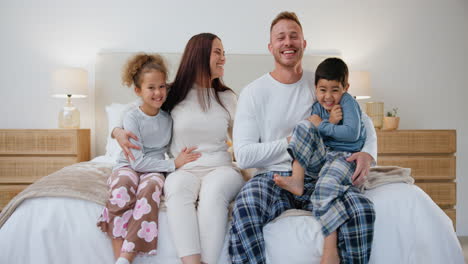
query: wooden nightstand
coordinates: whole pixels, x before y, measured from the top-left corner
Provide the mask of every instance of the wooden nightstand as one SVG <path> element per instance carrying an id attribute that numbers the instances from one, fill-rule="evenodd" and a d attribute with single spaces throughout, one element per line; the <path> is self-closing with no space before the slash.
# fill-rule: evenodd
<path id="1" fill-rule="evenodd" d="M 398 130 L 394 131 L 377 131 L 378 147 L 378 165 L 393 165 L 410 168 L 412 169 L 412 175 L 415 179 L 415 183 L 429 195 L 444 211 L 452 220 L 455 226 L 456 216 L 456 184 L 456 130 Z"/>
<path id="2" fill-rule="evenodd" d="M 90 129 L 0 129 L 0 210 L 17 194 L 38 179 L 71 164 L 90 160 Z"/>

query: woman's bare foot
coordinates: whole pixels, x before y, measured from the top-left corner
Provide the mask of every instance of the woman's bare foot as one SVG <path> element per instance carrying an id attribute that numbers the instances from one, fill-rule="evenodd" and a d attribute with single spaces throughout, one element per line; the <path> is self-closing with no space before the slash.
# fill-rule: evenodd
<path id="1" fill-rule="evenodd" d="M 290 192 L 295 195 L 299 196 L 303 194 L 304 190 L 304 184 L 303 180 L 297 179 L 291 176 L 288 176 L 284 177 L 277 174 L 274 174 L 274 179 L 275 184 L 284 189 Z"/>

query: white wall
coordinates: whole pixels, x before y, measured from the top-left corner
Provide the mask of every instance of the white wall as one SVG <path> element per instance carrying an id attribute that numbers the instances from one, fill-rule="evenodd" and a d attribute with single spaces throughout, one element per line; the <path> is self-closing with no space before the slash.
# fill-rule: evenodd
<path id="1" fill-rule="evenodd" d="M 54 68 L 64 65 L 86 67 L 92 74 L 96 52 L 104 50 L 117 50 L 173 52 L 181 52 L 190 36 L 202 32 L 214 32 L 222 38 L 226 51 L 232 53 L 266 53 L 270 22 L 277 13 L 286 9 L 297 12 L 302 22 L 309 49 L 340 50 L 351 68 L 357 70 L 367 70 L 371 72 L 374 95 L 372 100 L 384 101 L 387 109 L 398 106 L 401 118 L 401 129 L 457 129 L 457 178 L 458 184 L 457 229 L 458 235 L 468 235 L 468 126 L 465 103 L 468 97 L 468 2 L 463 0 L 450 0 L 378 1 L 372 0 L 340 1 L 298 0 L 282 1 L 159 1 L 153 0 L 141 1 L 113 0 L 104 1 L 2 0 L 0 4 L 0 128 L 57 128 L 57 114 L 64 101 L 49 97 L 50 73 Z M 93 75 L 91 74 L 91 93 L 89 98 L 74 101 L 82 112 L 82 127 L 94 129 L 93 104 Z"/>

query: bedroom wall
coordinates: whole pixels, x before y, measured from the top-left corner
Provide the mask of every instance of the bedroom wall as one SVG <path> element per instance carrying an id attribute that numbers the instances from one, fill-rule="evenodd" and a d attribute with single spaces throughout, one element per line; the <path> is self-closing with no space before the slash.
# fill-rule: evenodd
<path id="1" fill-rule="evenodd" d="M 468 235 L 468 121 L 465 103 L 468 93 L 466 77 L 468 73 L 468 2 L 463 0 L 361 1 L 325 1 L 312 0 L 304 1 L 290 0 L 285 6 L 284 1 L 159 1 L 151 0 L 141 1 L 107 0 L 103 1 L 3 0 L 0 4 L 0 99 L 0 128 L 57 128 L 57 113 L 65 101 L 49 97 L 50 74 L 53 69 L 62 65 L 86 67 L 90 72 L 90 97 L 74 101 L 82 113 L 82 127 L 94 129 L 94 117 L 93 76 L 95 57 L 99 51 L 138 51 L 181 52 L 190 36 L 202 32 L 212 32 L 221 36 L 227 53 L 267 53 L 269 23 L 276 14 L 285 9 L 297 12 L 302 21 L 309 50 L 339 50 L 352 69 L 370 71 L 372 79 L 373 100 L 385 101 L 386 110 L 398 106 L 401 119 L 400 129 L 457 129 L 457 178 L 458 184 L 457 231 L 458 235 Z"/>

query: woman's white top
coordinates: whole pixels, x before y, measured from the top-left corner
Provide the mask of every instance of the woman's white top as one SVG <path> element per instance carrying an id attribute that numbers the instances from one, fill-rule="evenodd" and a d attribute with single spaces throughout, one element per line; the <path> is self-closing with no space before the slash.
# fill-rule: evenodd
<path id="1" fill-rule="evenodd" d="M 231 91 L 220 92 L 219 96 L 226 109 L 225 109 L 215 100 L 215 90 L 212 88 L 200 88 L 194 87 L 189 92 L 184 100 L 175 106 L 171 113 L 173 121 L 173 129 L 172 142 L 170 148 L 171 155 L 176 157 L 184 147 L 190 147 L 195 146 L 198 148 L 194 151 L 201 153 L 201 157 L 196 161 L 185 164 L 182 168 L 186 169 L 197 168 L 223 166 L 232 166 L 232 155 L 227 150 L 228 130 L 232 128 L 236 110 L 237 96 Z M 208 93 L 210 97 L 210 106 L 205 112 L 202 108 L 199 102 L 197 89 L 208 89 Z"/>

